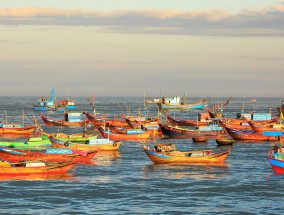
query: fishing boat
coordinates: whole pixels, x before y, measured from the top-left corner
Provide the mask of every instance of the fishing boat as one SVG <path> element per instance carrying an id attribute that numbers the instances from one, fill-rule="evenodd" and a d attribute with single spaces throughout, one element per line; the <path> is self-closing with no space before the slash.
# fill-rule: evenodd
<path id="1" fill-rule="evenodd" d="M 191 128 L 174 125 L 166 124 L 159 124 L 163 136 L 171 137 L 176 138 L 191 138 L 197 136 L 205 136 L 213 138 L 214 137 L 219 134 L 222 130 L 222 127 L 216 125 L 200 126 Z"/>
<path id="2" fill-rule="evenodd" d="M 34 118 L 34 122 L 31 122 L 25 115 L 23 110 L 22 116 L 15 116 L 7 115 L 6 111 L 5 110 L 3 117 L 5 119 L 1 119 L 4 121 L 0 121 L 0 134 L 5 135 L 3 134 L 20 135 L 30 135 L 34 133 L 37 129 L 39 125 L 36 121 L 36 118 Z M 26 120 L 30 122 L 30 125 L 26 124 Z M 20 118 L 21 118 L 21 120 L 17 119 Z"/>
<path id="3" fill-rule="evenodd" d="M 85 126 L 90 122 L 87 120 L 82 120 L 81 117 L 81 113 L 65 113 L 64 116 L 64 120 L 55 119 L 42 115 L 41 116 L 42 119 L 44 123 L 48 126 Z"/>
<path id="4" fill-rule="evenodd" d="M 250 120 L 249 119 L 248 123 L 253 131 L 257 132 L 272 131 L 284 131 L 284 125 L 279 123 L 270 123 L 258 124 Z"/>
<path id="5" fill-rule="evenodd" d="M 156 129 L 156 131 L 159 127 L 158 122 L 159 122 L 159 118 L 157 117 L 151 117 L 129 116 L 125 116 L 125 120 L 131 128 L 136 129 L 141 129 L 142 127 L 150 129 Z"/>
<path id="6" fill-rule="evenodd" d="M 150 131 L 140 130 L 142 129 L 137 130 L 137 131 L 134 129 L 126 131 L 125 129 L 121 129 L 124 131 L 118 132 L 114 132 L 109 129 L 106 130 L 106 128 L 102 126 L 97 127 L 97 128 L 102 137 L 107 138 L 114 141 L 125 140 L 133 140 L 148 139 L 152 136 L 152 132 Z M 116 130 L 118 130 L 117 128 Z"/>
<path id="7" fill-rule="evenodd" d="M 24 135 L 29 135 L 35 132 L 36 128 L 36 126 L 30 126 L 22 124 L 16 123 L 10 123 L 6 124 L 4 123 L 0 123 L 0 134 L 7 134 Z"/>
<path id="8" fill-rule="evenodd" d="M 69 142 L 67 140 L 67 142 L 57 139 L 51 135 L 50 137 L 49 135 L 50 142 L 52 143 L 53 147 L 64 148 L 68 148 L 74 150 L 88 151 L 92 150 L 105 151 L 117 151 L 121 144 L 121 142 L 117 141 L 113 141 L 109 139 L 93 139 L 86 142 L 81 143 Z"/>
<path id="9" fill-rule="evenodd" d="M 54 88 L 52 88 L 50 94 L 49 98 L 43 97 L 40 98 L 37 103 L 33 105 L 33 109 L 36 111 L 55 111 L 60 109 L 64 109 L 66 108 L 62 106 L 58 106 L 54 103 L 56 103 L 56 97 L 55 93 Z"/>
<path id="10" fill-rule="evenodd" d="M 19 162 L 25 160 L 25 161 L 42 160 L 49 162 L 57 162 L 70 161 L 77 162 L 81 160 L 89 160 L 94 157 L 97 153 L 99 151 L 89 151 L 85 152 L 77 150 L 73 150 L 66 148 L 67 149 L 59 148 L 48 148 L 44 151 L 22 151 L 4 148 L 0 148 L 0 155 L 1 159 L 12 163 Z"/>
<path id="11" fill-rule="evenodd" d="M 268 155 L 267 156 L 270 164 L 273 170 L 278 174 L 283 174 L 284 172 L 284 148 L 282 147 L 276 146 L 278 145 L 273 145 L 273 147 L 268 151 Z"/>
<path id="12" fill-rule="evenodd" d="M 146 154 L 153 163 L 158 164 L 181 164 L 186 163 L 184 164 L 201 163 L 220 163 L 224 162 L 230 151 L 230 149 L 221 150 L 215 149 L 213 150 L 209 149 L 189 151 L 180 151 L 176 150 L 176 148 L 174 144 L 156 144 L 152 150 L 151 151 L 148 146 L 144 145 L 142 147 Z"/>
<path id="13" fill-rule="evenodd" d="M 231 128 L 223 124 L 223 125 L 227 132 L 233 139 L 240 140 L 246 140 L 265 141 L 277 141 L 281 139 L 284 139 L 283 134 L 284 136 L 284 132 L 280 131 L 271 131 L 257 132 L 253 132 L 243 131 Z"/>
<path id="14" fill-rule="evenodd" d="M 12 148 L 17 149 L 27 150 L 40 149 L 51 146 L 51 143 L 47 137 L 47 139 L 43 137 L 32 137 L 28 139 L 26 140 L 28 141 L 1 141 L 0 143 L 0 147 Z"/>
<path id="15" fill-rule="evenodd" d="M 176 96 L 174 97 L 163 97 L 161 103 L 158 103 L 159 109 L 162 110 L 174 110 L 189 111 L 194 109 L 203 110 L 207 105 L 207 100 L 205 99 L 190 103 L 186 103 L 181 101 L 180 97 Z"/>
<path id="16" fill-rule="evenodd" d="M 62 174 L 66 173 L 73 167 L 75 163 L 70 161 L 66 162 L 55 162 L 33 161 L 26 161 L 15 163 L 10 163 L 6 161 L 0 161 L 0 175 L 9 175 L 18 176 L 22 175 L 39 174 Z"/>
<path id="17" fill-rule="evenodd" d="M 75 109 L 76 107 L 76 105 L 75 100 L 73 100 L 66 98 L 68 99 L 62 100 L 60 100 L 56 102 L 56 106 L 59 107 L 63 107 L 69 110 Z"/>
<path id="18" fill-rule="evenodd" d="M 95 115 L 91 114 L 86 111 L 83 111 L 83 114 L 85 114 L 88 120 L 95 126 L 106 126 L 111 125 L 124 126 L 128 126 L 128 123 L 124 120 L 126 119 L 116 119 L 118 118 L 112 119 L 106 118 L 104 115 L 100 117 L 96 117 Z"/>
<path id="19" fill-rule="evenodd" d="M 72 142 L 85 142 L 92 139 L 97 139 L 98 134 L 94 134 L 78 133 L 71 134 L 59 133 L 50 134 L 43 132 L 42 131 L 41 136 L 47 139 L 51 135 L 60 140 L 67 142 L 67 141 Z"/>
<path id="20" fill-rule="evenodd" d="M 167 113 L 166 117 L 169 122 L 174 125 L 183 126 L 205 126 L 211 122 L 209 113 L 200 113 L 198 116 L 198 120 L 192 120 L 179 118 L 172 116 L 171 115 Z"/>

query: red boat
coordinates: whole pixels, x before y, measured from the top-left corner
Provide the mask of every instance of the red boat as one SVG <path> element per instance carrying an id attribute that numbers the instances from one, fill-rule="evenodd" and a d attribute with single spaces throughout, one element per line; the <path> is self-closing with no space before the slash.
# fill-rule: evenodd
<path id="1" fill-rule="evenodd" d="M 174 126 L 167 124 L 159 124 L 161 130 L 163 135 L 165 136 L 179 138 L 190 138 L 198 136 L 205 136 L 213 138 L 221 132 L 222 131 L 217 130 L 221 127 L 215 126 L 216 130 L 210 128 L 210 126 L 206 127 L 208 126 L 197 127 L 196 129 L 191 129 L 183 127 L 178 126 Z"/>
<path id="2" fill-rule="evenodd" d="M 59 162 L 68 161 L 77 162 L 83 160 L 89 160 L 94 157 L 97 153 L 99 151 L 91 151 L 85 152 L 77 150 L 64 149 L 54 148 L 49 148 L 45 151 L 40 152 L 38 151 L 24 151 L 1 148 L 0 149 L 0 155 L 1 159 L 13 163 L 19 162 L 25 160 L 25 161 L 42 160 L 49 162 Z"/>
<path id="3" fill-rule="evenodd" d="M 65 174 L 76 164 L 73 162 L 57 162 L 53 163 L 53 162 L 32 161 L 25 161 L 18 163 L 10 163 L 6 161 L 2 161 L 1 163 L 0 161 L 0 176 L 8 175 L 11 176 L 19 176 L 28 175 L 26 176 L 37 174 Z"/>
<path id="4" fill-rule="evenodd" d="M 111 125 L 124 126 L 128 126 L 128 123 L 123 119 L 124 120 L 112 119 L 114 120 L 110 119 L 106 119 L 105 117 L 98 118 L 95 116 L 85 111 L 82 113 L 85 114 L 88 120 L 95 126 L 107 126 L 111 124 Z"/>
<path id="5" fill-rule="evenodd" d="M 187 120 L 171 116 L 170 114 L 166 114 L 168 115 L 166 116 L 168 121 L 175 125 L 182 126 L 205 126 L 209 123 L 206 121 L 192 120 L 188 120 L 187 118 Z M 210 117 L 208 113 L 208 117 L 207 119 L 211 118 Z"/>
<path id="6" fill-rule="evenodd" d="M 253 133 L 249 132 L 242 131 L 228 127 L 224 125 L 223 126 L 227 132 L 233 139 L 240 140 L 245 140 L 264 141 L 277 141 L 281 139 L 284 139 L 283 134 L 283 132 L 251 132 Z"/>
<path id="7" fill-rule="evenodd" d="M 44 116 L 45 115 L 41 115 L 41 117 L 44 123 L 48 126 L 85 126 L 90 122 L 87 120 L 71 121 L 63 120 L 59 120 Z"/>
<path id="8" fill-rule="evenodd" d="M 284 127 L 283 124 L 274 123 L 270 124 L 272 123 L 264 124 L 258 124 L 252 121 L 248 121 L 249 125 L 251 126 L 252 130 L 256 132 L 271 131 L 284 131 Z"/>
<path id="9" fill-rule="evenodd" d="M 36 128 L 36 126 L 23 126 L 16 124 L 3 124 L 1 128 L 0 126 L 0 134 L 7 134 L 24 135 L 29 135 L 35 132 Z"/>
<path id="10" fill-rule="evenodd" d="M 97 128 L 101 135 L 105 138 L 109 138 L 111 140 L 115 140 L 113 141 L 120 140 L 134 140 L 145 139 L 149 139 L 151 136 L 152 132 L 150 131 L 143 131 L 143 133 L 140 129 L 140 131 L 136 133 L 136 131 L 126 133 L 128 132 L 126 131 L 122 131 L 118 133 L 115 133 L 109 130 L 107 132 L 106 129 L 104 127 L 100 126 L 97 127 Z"/>

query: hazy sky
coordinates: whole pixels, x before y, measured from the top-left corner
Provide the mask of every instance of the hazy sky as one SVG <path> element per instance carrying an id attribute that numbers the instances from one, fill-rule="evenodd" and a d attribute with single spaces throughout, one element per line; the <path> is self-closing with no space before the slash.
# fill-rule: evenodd
<path id="1" fill-rule="evenodd" d="M 59 95 L 81 96 L 143 96 L 144 92 L 149 96 L 159 96 L 161 91 L 164 96 L 182 95 L 186 86 L 188 97 L 193 96 L 269 96 L 282 97 L 284 92 L 284 0 L 197 0 L 97 0 L 0 0 L 0 71 L 1 77 L 0 96 L 11 95 L 28 95 L 32 96 L 47 95 L 53 86 Z"/>

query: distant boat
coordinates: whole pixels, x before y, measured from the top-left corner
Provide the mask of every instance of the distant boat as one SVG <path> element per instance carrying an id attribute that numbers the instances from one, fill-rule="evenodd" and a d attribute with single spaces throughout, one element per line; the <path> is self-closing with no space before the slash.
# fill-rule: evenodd
<path id="1" fill-rule="evenodd" d="M 197 101 L 196 102 L 188 103 L 182 102 L 178 96 L 174 96 L 176 97 L 163 97 L 161 102 L 159 103 L 158 104 L 160 110 L 175 110 L 188 111 L 193 109 L 197 109 L 202 110 L 207 106 L 207 101 L 206 99 Z"/>
<path id="2" fill-rule="evenodd" d="M 230 149 L 220 150 L 213 150 L 209 149 L 188 151 L 180 151 L 176 150 L 176 148 L 174 144 L 156 144 L 153 149 L 149 149 L 149 147 L 144 145 L 142 147 L 144 151 L 151 161 L 156 164 L 185 164 L 204 163 L 202 164 L 211 163 L 223 163 L 228 155 L 230 151 Z"/>
<path id="3" fill-rule="evenodd" d="M 63 111 L 67 109 L 73 109 L 76 107 L 75 102 L 74 100 L 68 100 L 70 99 L 62 100 L 56 102 L 56 95 L 54 89 L 52 87 L 49 98 L 41 97 L 36 104 L 33 105 L 33 109 L 36 111 Z"/>

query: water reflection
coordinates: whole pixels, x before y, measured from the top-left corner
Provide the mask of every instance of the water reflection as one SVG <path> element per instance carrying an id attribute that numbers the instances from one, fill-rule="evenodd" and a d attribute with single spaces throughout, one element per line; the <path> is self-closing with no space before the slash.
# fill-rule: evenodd
<path id="1" fill-rule="evenodd" d="M 120 160 L 120 153 L 117 151 L 99 151 L 97 154 L 91 161 L 94 165 L 105 166 L 111 165 L 114 161 Z"/>
<path id="2" fill-rule="evenodd" d="M 17 176 L 9 175 L 1 175 L 0 177 L 0 181 L 4 181 L 21 180 L 36 181 L 53 180 L 68 180 L 73 179 L 74 175 L 74 170 L 70 175 L 69 173 L 63 174 L 39 174 L 21 175 L 15 175 Z"/>
<path id="3" fill-rule="evenodd" d="M 152 174 L 153 175 L 159 175 L 160 177 L 173 179 L 190 178 L 195 179 L 208 178 L 212 179 L 219 178 L 223 178 L 229 175 L 229 169 L 228 164 L 224 163 L 207 164 L 195 163 L 193 164 L 154 164 L 145 166 L 143 170 L 146 175 Z"/>

